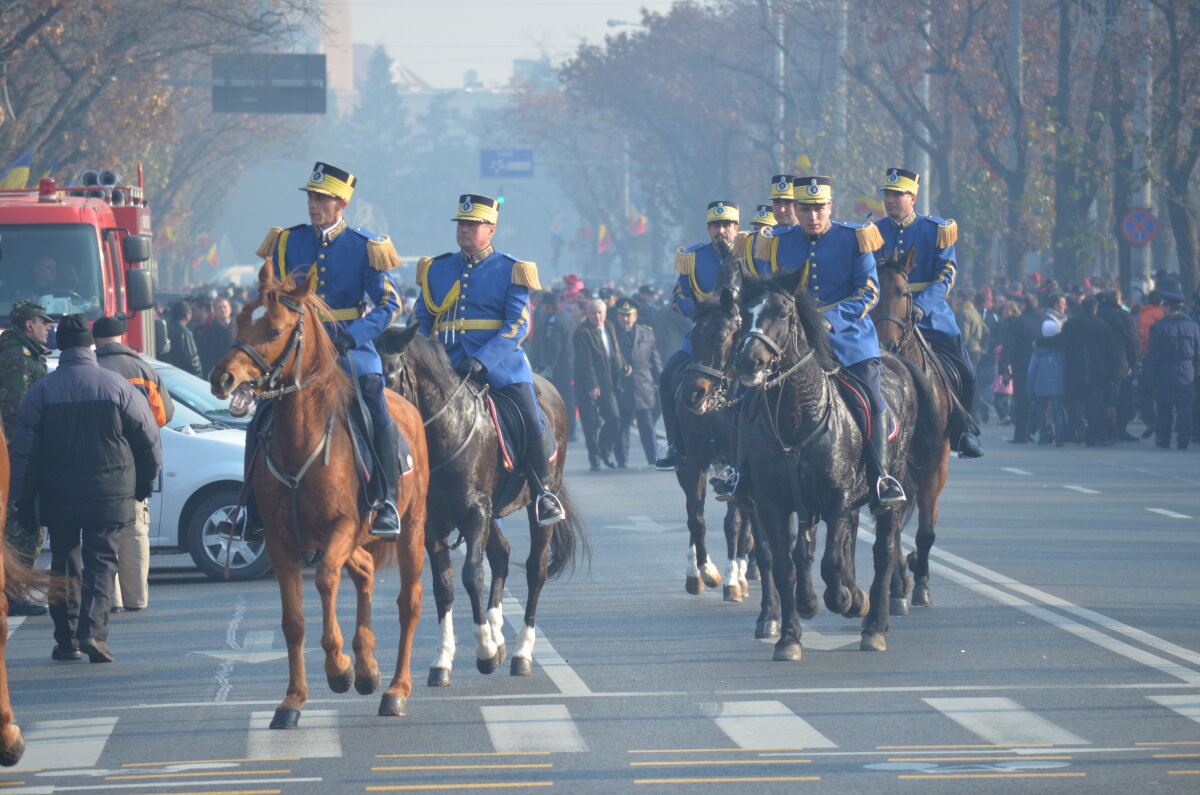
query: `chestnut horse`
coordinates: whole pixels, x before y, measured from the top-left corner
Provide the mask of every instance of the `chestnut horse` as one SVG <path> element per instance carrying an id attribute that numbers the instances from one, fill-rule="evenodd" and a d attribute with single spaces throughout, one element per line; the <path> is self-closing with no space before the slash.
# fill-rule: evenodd
<path id="1" fill-rule="evenodd" d="M 400 640 L 394 676 L 381 699 L 379 715 L 403 715 L 411 689 L 410 661 L 414 634 L 420 616 L 428 463 L 425 433 L 417 410 L 399 395 L 387 394 L 389 413 L 410 444 L 413 471 L 402 478 L 398 508 L 404 532 L 395 543 L 374 540 L 369 533 L 370 515 L 361 514 L 354 444 L 350 434 L 348 407 L 356 392 L 320 319 L 328 308 L 311 290 L 310 282 L 277 281 L 270 260 L 259 273 L 259 298 L 245 306 L 237 318 L 237 343 L 210 372 L 211 391 L 223 399 L 238 389 L 250 389 L 261 399 L 272 399 L 274 420 L 268 443 L 261 444 L 247 476 L 264 521 L 266 547 L 278 580 L 282 603 L 282 624 L 288 650 L 289 680 L 286 697 L 276 709 L 270 728 L 295 728 L 308 694 L 303 654 L 302 555 L 305 550 L 324 550 L 315 575 L 323 610 L 322 644 L 328 685 L 335 692 L 345 692 L 353 685 L 360 694 L 373 694 L 381 682 L 370 619 L 375 568 L 398 557 L 401 583 L 399 598 Z M 343 650 L 343 639 L 336 615 L 336 597 L 344 565 L 358 593 L 353 665 Z"/>
<path id="2" fill-rule="evenodd" d="M 6 538 L 0 546 L 0 564 L 0 766 L 14 766 L 21 758 L 25 749 L 25 741 L 20 728 L 15 722 L 11 706 L 4 652 L 8 636 L 8 606 L 7 589 L 12 587 L 23 588 L 34 587 L 46 584 L 33 569 L 23 564 Z M 0 426 L 0 528 L 4 527 L 7 517 L 10 465 L 7 443 L 2 426 Z"/>

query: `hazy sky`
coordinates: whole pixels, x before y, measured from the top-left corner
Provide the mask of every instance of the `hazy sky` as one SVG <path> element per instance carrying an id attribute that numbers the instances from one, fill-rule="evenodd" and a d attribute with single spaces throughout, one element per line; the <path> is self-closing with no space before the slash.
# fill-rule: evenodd
<path id="1" fill-rule="evenodd" d="M 672 6 L 669 0 L 449 0 L 352 0 L 352 26 L 354 43 L 385 46 L 389 54 L 436 88 L 461 87 L 464 72 L 473 68 L 485 84 L 506 84 L 511 76 L 511 61 L 521 58 L 535 58 L 544 53 L 557 64 L 573 52 L 582 38 L 599 44 L 605 35 L 622 29 L 607 26 L 609 18 L 639 23 L 641 7 L 662 12 Z"/>

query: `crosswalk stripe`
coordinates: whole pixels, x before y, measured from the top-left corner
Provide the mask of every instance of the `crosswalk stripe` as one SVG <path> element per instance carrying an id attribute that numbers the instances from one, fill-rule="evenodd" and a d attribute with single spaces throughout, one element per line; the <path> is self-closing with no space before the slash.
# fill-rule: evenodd
<path id="1" fill-rule="evenodd" d="M 250 714 L 246 756 L 250 758 L 275 758 L 284 756 L 307 758 L 339 758 L 343 755 L 339 731 L 336 724 L 337 710 L 304 709 L 298 727 L 290 730 L 273 730 L 268 728 L 274 711 L 255 711 Z"/>
<path id="2" fill-rule="evenodd" d="M 483 706 L 481 710 L 495 751 L 510 753 L 536 751 L 567 752 L 586 752 L 588 748 L 578 731 L 565 705 L 544 704 L 540 705 L 500 706 Z"/>
<path id="3" fill-rule="evenodd" d="M 836 748 L 837 746 L 802 718 L 777 701 L 722 702 L 720 713 L 715 719 L 718 726 L 727 736 L 741 748 Z"/>
<path id="4" fill-rule="evenodd" d="M 88 768 L 96 765 L 118 721 L 116 716 L 35 722 L 26 733 L 27 748 L 19 766 L 8 772 L 73 768 Z"/>
<path id="5" fill-rule="evenodd" d="M 1200 696 L 1196 695 L 1148 695 L 1149 699 L 1186 717 L 1193 721 L 1200 723 Z"/>
<path id="6" fill-rule="evenodd" d="M 1057 726 L 1010 699 L 1001 697 L 986 698 L 923 698 L 925 702 L 969 731 L 995 745 L 1017 746 L 1032 745 L 1088 745 L 1087 741 L 1068 731 Z"/>

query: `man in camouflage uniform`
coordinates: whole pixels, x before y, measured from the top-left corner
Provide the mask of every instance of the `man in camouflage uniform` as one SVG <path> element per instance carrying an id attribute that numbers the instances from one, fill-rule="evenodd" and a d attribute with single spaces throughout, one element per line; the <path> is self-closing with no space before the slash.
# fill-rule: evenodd
<path id="1" fill-rule="evenodd" d="M 45 307 L 28 300 L 20 300 L 13 305 L 10 315 L 11 327 L 0 333 L 0 407 L 6 439 L 10 437 L 18 407 L 33 383 L 47 374 L 47 356 L 50 351 L 46 346 L 52 320 L 45 312 Z M 31 565 L 41 551 L 42 540 L 40 528 L 36 534 L 27 533 L 18 523 L 15 504 L 10 500 L 4 533 L 11 546 Z M 29 596 L 22 594 L 11 594 L 9 601 L 9 615 L 40 615 L 47 612 L 46 607 L 29 601 Z"/>

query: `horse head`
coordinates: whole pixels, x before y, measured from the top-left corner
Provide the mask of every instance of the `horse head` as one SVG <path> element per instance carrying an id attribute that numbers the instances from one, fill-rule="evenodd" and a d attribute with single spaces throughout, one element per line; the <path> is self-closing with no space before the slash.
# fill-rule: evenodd
<path id="1" fill-rule="evenodd" d="M 389 327 L 375 340 L 376 348 L 381 358 L 385 383 L 387 387 L 413 401 L 411 380 L 408 373 L 405 351 L 416 335 L 419 327 L 415 322 L 404 328 Z"/>
<path id="2" fill-rule="evenodd" d="M 746 317 L 746 329 L 734 361 L 734 374 L 744 386 L 753 387 L 762 386 L 781 360 L 795 333 L 795 303 L 789 292 L 773 281 L 768 281 L 746 298 L 745 311 Z"/>
<path id="3" fill-rule="evenodd" d="M 742 321 L 740 308 L 738 304 L 739 287 L 729 285 L 721 288 L 718 301 L 699 307 L 691 334 L 693 358 L 688 366 L 681 385 L 681 400 L 687 408 L 697 414 L 704 414 L 712 407 L 714 396 L 724 387 Z"/>
<path id="4" fill-rule="evenodd" d="M 259 297 L 243 308 L 236 319 L 237 335 L 232 347 L 210 373 L 210 389 L 215 396 L 224 399 L 240 388 L 259 394 L 285 389 L 289 391 L 300 388 L 304 357 L 305 325 L 311 323 L 316 329 L 309 334 L 311 350 L 315 351 L 324 346 L 329 357 L 333 355 L 332 344 L 314 317 L 306 317 L 308 305 L 312 300 L 310 279 L 303 279 L 297 284 L 276 279 L 272 261 L 267 259 L 259 274 Z M 280 386 L 290 381 L 291 387 Z"/>
<path id="5" fill-rule="evenodd" d="M 914 265 L 916 248 L 913 247 L 903 261 L 894 257 L 879 264 L 877 268 L 880 285 L 878 302 L 869 313 L 874 323 L 881 348 L 894 353 L 900 350 L 911 336 L 913 303 L 913 298 L 909 288 L 909 275 Z"/>

